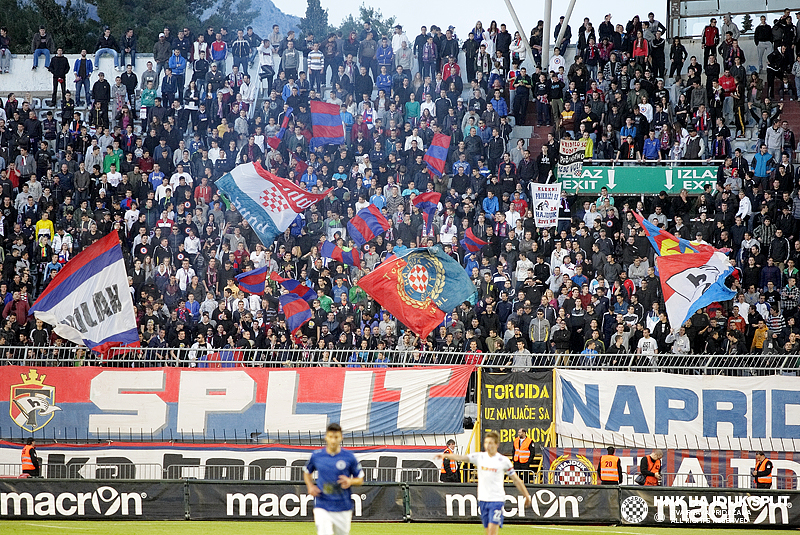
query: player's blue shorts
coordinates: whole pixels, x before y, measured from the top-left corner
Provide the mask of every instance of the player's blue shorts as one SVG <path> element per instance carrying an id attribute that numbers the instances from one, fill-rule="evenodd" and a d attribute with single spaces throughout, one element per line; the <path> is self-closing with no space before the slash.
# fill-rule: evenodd
<path id="1" fill-rule="evenodd" d="M 484 528 L 487 528 L 491 524 L 496 524 L 501 528 L 503 525 L 503 512 L 504 502 L 495 502 L 479 501 L 479 510 Z"/>

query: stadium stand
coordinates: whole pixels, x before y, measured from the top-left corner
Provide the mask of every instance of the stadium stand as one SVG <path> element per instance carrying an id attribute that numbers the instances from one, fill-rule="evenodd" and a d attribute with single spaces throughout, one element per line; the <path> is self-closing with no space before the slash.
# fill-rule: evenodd
<path id="1" fill-rule="evenodd" d="M 124 248 L 144 351 L 119 363 L 191 365 L 189 351 L 262 350 L 270 362 L 318 348 L 311 362 L 337 356 L 331 363 L 372 364 L 381 350 L 392 360 L 412 350 L 426 362 L 450 362 L 445 355 L 513 354 L 520 338 L 529 352 L 551 354 L 549 364 L 585 365 L 595 354 L 640 354 L 639 360 L 666 353 L 691 367 L 699 354 L 706 367 L 749 366 L 759 354 L 771 357 L 757 361 L 793 374 L 798 366 L 785 357 L 800 352 L 797 275 L 800 262 L 800 170 L 796 166 L 800 75 L 798 30 L 788 9 L 771 24 L 756 25 L 754 41 L 729 24 L 723 36 L 711 22 L 699 42 L 682 43 L 657 21 L 635 18 L 623 26 L 604 21 L 596 31 L 588 18 L 576 32 L 578 40 L 541 67 L 541 25 L 530 32 L 531 59 L 521 35 L 495 24 L 454 33 L 436 26 L 414 37 L 398 25 L 392 35 L 375 35 L 369 27 L 350 36 L 332 34 L 312 45 L 292 33 L 263 39 L 249 31 L 169 38 L 163 34 L 129 69 L 120 37 L 102 37 L 96 50 L 64 56 L 43 29 L 33 37 L 33 58 L 17 56 L 3 65 L 0 135 L 3 251 L 3 363 L 25 363 L 29 354 L 63 363 L 64 341 L 26 313 L 41 291 L 74 255 L 109 232 L 118 232 Z M 358 280 L 398 249 L 437 243 L 464 265 L 480 291 L 478 303 L 461 305 L 427 341 L 410 333 L 358 287 Z M 595 165 L 700 165 L 712 168 L 718 180 L 702 193 L 564 195 L 557 229 L 535 228 L 528 184 L 554 182 L 559 139 L 590 138 L 585 161 Z M 634 209 L 673 234 L 730 249 L 737 268 L 727 283 L 740 293 L 736 299 L 700 309 L 685 326 L 668 325 L 651 245 L 631 214 Z M 238 164 L 253 161 L 307 189 L 334 187 L 329 197 L 305 211 L 276 243 L 260 244 L 250 226 L 217 192 L 213 183 Z M 232 282 L 236 274 L 263 266 L 315 289 L 314 320 L 304 326 L 299 344 L 292 340 L 278 304 L 279 286 L 270 281 L 263 296 L 247 294 Z M 348 248 L 347 221 L 368 204 L 377 205 L 391 222 L 389 231 L 365 245 L 359 267 L 320 257 L 321 239 Z M 341 105 L 347 144 L 310 149 L 310 99 Z M 443 178 L 430 174 L 421 158 L 438 131 L 452 136 Z M 432 232 L 425 233 L 422 215 L 411 201 L 426 190 L 442 193 Z M 471 257 L 458 244 L 468 228 L 489 244 Z M 290 107 L 295 111 L 277 148 L 270 147 Z M 641 342 L 648 329 L 656 342 Z"/>

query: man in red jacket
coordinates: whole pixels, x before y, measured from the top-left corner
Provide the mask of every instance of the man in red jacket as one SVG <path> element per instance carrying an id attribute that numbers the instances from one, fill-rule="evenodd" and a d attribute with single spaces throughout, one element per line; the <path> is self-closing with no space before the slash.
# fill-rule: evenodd
<path id="1" fill-rule="evenodd" d="M 702 34 L 701 46 L 704 50 L 704 65 L 708 63 L 708 57 L 712 55 L 716 56 L 717 48 L 720 39 L 719 30 L 717 27 L 717 22 L 715 18 L 711 18 L 710 24 L 705 27 Z"/>

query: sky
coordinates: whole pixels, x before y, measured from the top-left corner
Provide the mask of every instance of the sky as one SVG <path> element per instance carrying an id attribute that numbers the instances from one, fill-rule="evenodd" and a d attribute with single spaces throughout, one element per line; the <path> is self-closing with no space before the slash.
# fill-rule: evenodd
<path id="1" fill-rule="evenodd" d="M 484 28 L 488 28 L 490 20 L 496 20 L 498 25 L 505 22 L 511 34 L 516 30 L 503 0 L 442 0 L 432 2 L 428 0 L 404 0 L 397 2 L 388 2 L 384 0 L 321 0 L 322 7 L 328 10 L 330 24 L 337 25 L 350 13 L 356 14 L 361 3 L 380 9 L 385 17 L 395 15 L 410 37 L 418 33 L 420 26 L 436 24 L 444 29 L 449 25 L 455 26 L 456 35 L 463 40 L 478 20 L 482 21 Z M 658 0 L 650 2 L 637 2 L 618 0 L 577 0 L 570 22 L 573 32 L 581 24 L 584 17 L 588 16 L 596 29 L 607 13 L 612 13 L 612 23 L 624 24 L 638 13 L 643 20 L 651 10 L 660 22 L 666 24 L 666 0 Z M 511 0 L 527 36 L 538 21 L 543 19 L 544 0 Z M 302 0 L 272 0 L 286 14 L 304 16 L 307 3 Z M 551 20 L 554 27 L 561 15 L 565 15 L 568 4 L 565 0 L 554 0 Z"/>

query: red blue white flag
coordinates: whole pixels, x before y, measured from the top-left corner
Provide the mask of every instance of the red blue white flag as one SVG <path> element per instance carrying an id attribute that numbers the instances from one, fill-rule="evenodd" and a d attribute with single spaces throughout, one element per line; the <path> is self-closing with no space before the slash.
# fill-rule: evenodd
<path id="1" fill-rule="evenodd" d="M 135 312 L 128 282 L 127 273 L 117 232 L 111 232 L 70 260 L 49 284 L 30 309 L 30 314 L 53 326 L 53 330 L 58 336 L 101 353 L 115 346 L 139 346 L 139 340 Z"/>

